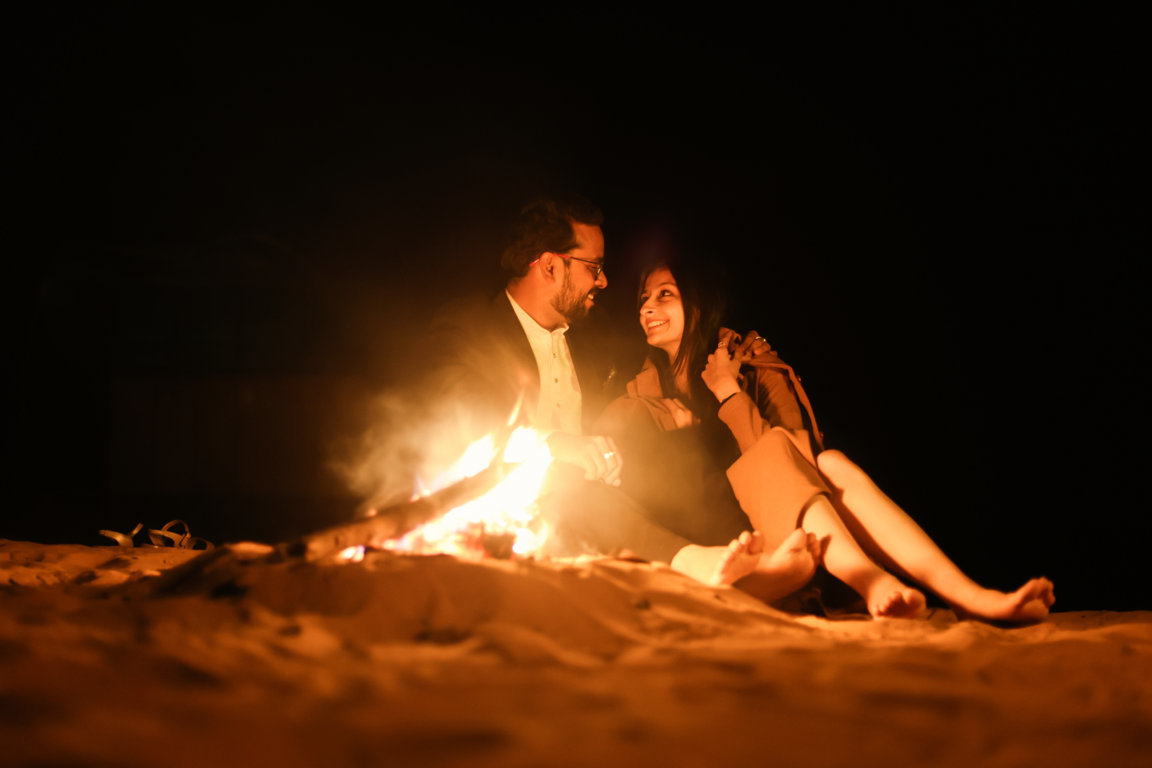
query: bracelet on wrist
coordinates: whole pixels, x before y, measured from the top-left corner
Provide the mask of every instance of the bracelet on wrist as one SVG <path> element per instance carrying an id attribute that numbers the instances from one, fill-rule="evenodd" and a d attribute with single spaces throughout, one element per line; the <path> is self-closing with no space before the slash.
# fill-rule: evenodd
<path id="1" fill-rule="evenodd" d="M 727 402 L 740 393 L 739 389 L 737 392 L 734 392 L 724 398 L 719 402 L 718 409 L 723 407 Z"/>

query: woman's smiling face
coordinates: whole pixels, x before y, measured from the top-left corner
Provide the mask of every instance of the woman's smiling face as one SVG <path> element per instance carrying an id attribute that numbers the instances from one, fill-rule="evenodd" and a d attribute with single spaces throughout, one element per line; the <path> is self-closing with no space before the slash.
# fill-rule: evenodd
<path id="1" fill-rule="evenodd" d="M 678 286 L 670 270 L 665 267 L 660 267 L 651 272 L 646 279 L 639 298 L 639 319 L 649 345 L 664 350 L 668 355 L 670 360 L 675 360 L 685 328 L 683 304 Z"/>

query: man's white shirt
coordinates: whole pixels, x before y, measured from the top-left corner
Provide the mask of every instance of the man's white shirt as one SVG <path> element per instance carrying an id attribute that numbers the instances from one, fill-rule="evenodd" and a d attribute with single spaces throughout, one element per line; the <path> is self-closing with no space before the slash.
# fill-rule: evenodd
<path id="1" fill-rule="evenodd" d="M 511 295 L 506 293 L 529 342 L 538 367 L 540 382 L 540 396 L 535 413 L 534 428 L 545 431 L 558 430 L 574 434 L 581 434 L 581 393 L 565 334 L 570 326 L 566 325 L 551 331 L 545 329 L 523 310 Z"/>

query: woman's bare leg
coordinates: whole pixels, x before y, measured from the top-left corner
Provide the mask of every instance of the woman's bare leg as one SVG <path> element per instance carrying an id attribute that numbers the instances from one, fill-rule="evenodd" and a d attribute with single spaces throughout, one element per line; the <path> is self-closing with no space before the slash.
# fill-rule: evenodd
<path id="1" fill-rule="evenodd" d="M 819 495 L 805 510 L 802 521 L 804 528 L 826 542 L 823 561 L 827 570 L 863 597 L 871 615 L 877 618 L 914 618 L 923 614 L 926 607 L 925 597 L 919 591 L 904 584 L 897 578 L 882 568 L 866 554 L 849 531 L 827 496 Z"/>
<path id="2" fill-rule="evenodd" d="M 862 546 L 890 567 L 897 569 L 938 595 L 963 617 L 1008 621 L 1032 621 L 1044 619 L 1054 600 L 1053 583 L 1044 578 L 1032 579 L 1014 592 L 1008 593 L 982 587 L 961 571 L 910 516 L 881 491 L 865 472 L 840 451 L 826 450 L 817 457 L 818 468 L 837 492 L 836 509 Z"/>

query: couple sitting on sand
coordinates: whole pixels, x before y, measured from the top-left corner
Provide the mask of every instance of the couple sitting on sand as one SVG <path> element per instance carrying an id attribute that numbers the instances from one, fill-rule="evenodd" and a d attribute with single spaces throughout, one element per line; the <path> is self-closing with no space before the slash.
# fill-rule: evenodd
<path id="1" fill-rule="evenodd" d="M 798 377 L 755 331 L 741 336 L 722 326 L 723 297 L 700 265 L 664 252 L 642 271 L 637 301 L 639 321 L 650 351 L 642 369 L 613 400 L 612 377 L 595 368 L 595 356 L 568 327 L 586 317 L 606 283 L 601 212 L 586 199 L 573 197 L 536 200 L 523 209 L 501 261 L 509 276 L 506 289 L 493 301 L 459 307 L 435 321 L 427 357 L 433 369 L 425 394 L 451 404 L 459 418 L 486 432 L 520 403 L 536 428 L 550 431 L 548 443 L 558 464 L 579 467 L 588 487 L 562 494 L 552 513 L 560 528 L 605 552 L 626 550 L 669 565 L 706 583 L 733 586 L 772 604 L 807 586 L 820 566 L 857 593 L 873 617 L 914 618 L 926 613 L 926 596 L 913 584 L 932 591 L 961 616 L 996 621 L 1036 621 L 1046 616 L 1054 599 L 1052 582 L 1036 577 L 1011 593 L 984 588 L 965 575 L 915 522 L 842 452 L 826 449 Z"/>

